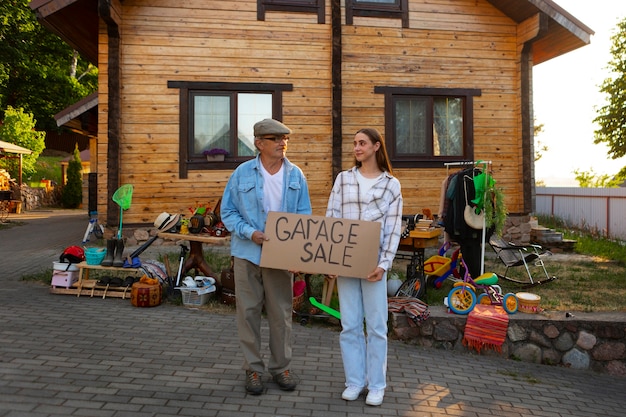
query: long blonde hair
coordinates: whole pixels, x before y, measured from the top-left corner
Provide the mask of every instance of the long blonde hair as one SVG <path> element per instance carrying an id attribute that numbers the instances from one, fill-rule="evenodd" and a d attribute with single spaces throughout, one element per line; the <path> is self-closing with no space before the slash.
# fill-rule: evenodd
<path id="1" fill-rule="evenodd" d="M 384 140 L 383 140 L 382 136 L 378 130 L 374 128 L 363 128 L 359 130 L 354 134 L 363 133 L 370 139 L 373 144 L 380 143 L 380 147 L 376 152 L 376 159 L 378 167 L 381 171 L 385 171 L 392 175 L 393 175 L 392 167 L 389 159 Z M 357 167 L 361 167 L 361 162 L 357 161 L 355 157 L 354 163 Z"/>

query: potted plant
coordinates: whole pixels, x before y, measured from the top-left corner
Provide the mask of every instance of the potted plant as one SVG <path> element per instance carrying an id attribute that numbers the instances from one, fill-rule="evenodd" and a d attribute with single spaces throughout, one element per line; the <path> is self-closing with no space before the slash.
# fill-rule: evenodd
<path id="1" fill-rule="evenodd" d="M 223 161 L 224 161 L 226 155 L 230 154 L 227 150 L 219 148 L 213 148 L 209 150 L 205 150 L 202 154 L 206 156 L 208 162 Z"/>

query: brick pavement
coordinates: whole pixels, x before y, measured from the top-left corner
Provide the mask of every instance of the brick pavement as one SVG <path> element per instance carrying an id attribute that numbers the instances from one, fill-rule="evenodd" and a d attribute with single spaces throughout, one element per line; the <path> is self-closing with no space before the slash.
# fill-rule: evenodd
<path id="1" fill-rule="evenodd" d="M 467 417 L 491 415 L 522 416 L 622 416 L 626 407 L 626 379 L 584 371 L 511 361 L 488 355 L 479 355 L 417 347 L 397 341 L 389 342 L 389 381 L 384 404 L 380 407 L 366 407 L 363 397 L 353 403 L 341 400 L 343 374 L 338 345 L 338 328 L 294 325 L 294 372 L 301 380 L 296 392 L 282 392 L 266 377 L 267 392 L 260 396 L 247 396 L 243 390 L 244 374 L 240 368 L 242 360 L 237 344 L 234 315 L 213 315 L 206 311 L 165 304 L 154 308 L 137 309 L 127 300 L 51 295 L 43 285 L 20 281 L 18 274 L 50 263 L 78 228 L 78 243 L 82 237 L 87 218 L 56 214 L 47 220 L 27 220 L 24 226 L 0 231 L 1 260 L 0 275 L 0 416 L 248 416 L 253 417 L 276 416 L 462 416 Z M 56 224 L 65 234 L 45 228 L 40 222 Z M 27 235 L 38 232 L 36 239 Z M 267 352 L 267 338 L 262 344 Z M 267 325 L 262 333 L 267 337 Z"/>

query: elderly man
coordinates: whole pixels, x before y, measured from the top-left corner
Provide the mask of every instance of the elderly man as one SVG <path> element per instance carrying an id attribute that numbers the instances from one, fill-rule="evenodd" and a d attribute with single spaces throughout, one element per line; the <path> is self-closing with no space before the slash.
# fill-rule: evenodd
<path id="1" fill-rule="evenodd" d="M 290 271 L 260 267 L 261 247 L 266 238 L 264 231 L 268 212 L 273 211 L 308 214 L 312 212 L 307 182 L 300 168 L 290 162 L 285 156 L 291 130 L 279 121 L 265 118 L 254 125 L 254 144 L 258 151 L 257 157 L 240 165 L 232 174 L 225 188 L 221 204 L 221 219 L 231 234 L 231 254 L 234 259 L 234 268 L 238 334 L 244 358 L 243 368 L 246 372 L 246 391 L 253 395 L 263 394 L 264 388 L 262 376 L 266 368 L 261 353 L 261 327 L 262 311 L 265 306 L 269 328 L 270 357 L 267 369 L 281 390 L 291 391 L 296 388 L 296 383 L 290 371 L 292 352 L 291 342 L 292 318 L 293 277 Z"/>

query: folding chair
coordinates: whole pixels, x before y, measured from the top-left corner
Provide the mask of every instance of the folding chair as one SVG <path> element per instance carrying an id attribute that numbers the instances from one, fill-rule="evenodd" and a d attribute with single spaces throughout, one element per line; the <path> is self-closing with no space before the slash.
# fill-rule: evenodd
<path id="1" fill-rule="evenodd" d="M 500 278 L 519 284 L 521 284 L 525 287 L 530 287 L 558 279 L 554 276 L 549 276 L 543 261 L 543 257 L 552 253 L 546 251 L 539 245 L 532 244 L 526 245 L 517 245 L 507 242 L 499 236 L 494 234 L 489 238 L 489 243 L 500 260 L 506 267 L 504 275 L 495 273 Z M 526 271 L 528 280 L 518 279 L 508 276 L 509 269 L 513 267 L 522 266 L 523 265 Z M 541 268 L 545 277 L 539 280 L 534 279 L 528 264 Z"/>

